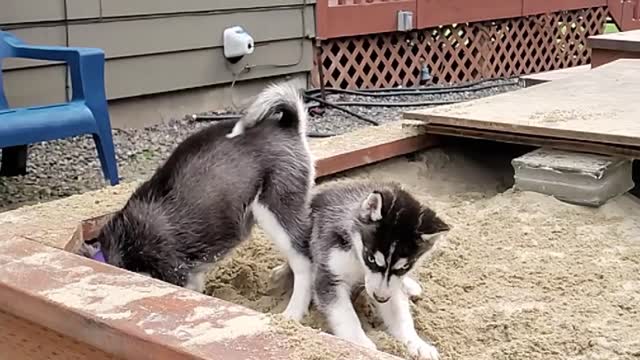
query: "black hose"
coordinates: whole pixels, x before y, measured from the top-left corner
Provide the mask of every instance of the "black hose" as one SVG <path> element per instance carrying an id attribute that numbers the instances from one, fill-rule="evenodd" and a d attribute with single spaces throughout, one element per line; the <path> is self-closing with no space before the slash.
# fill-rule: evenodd
<path id="1" fill-rule="evenodd" d="M 379 126 L 380 124 L 378 121 L 371 119 L 356 113 L 337 104 L 322 99 L 307 95 L 303 95 L 306 100 L 315 101 L 322 104 L 336 109 L 346 113 L 355 117 L 363 121 L 367 122 L 376 126 Z"/>
<path id="2" fill-rule="evenodd" d="M 374 107 L 408 107 L 431 106 L 446 105 L 459 103 L 465 101 L 472 100 L 474 99 L 465 99 L 463 100 L 436 100 L 432 101 L 412 102 L 391 102 L 387 103 L 383 102 L 337 102 L 332 104 L 338 106 L 351 106 Z M 313 99 L 319 102 L 319 99 Z"/>
<path id="3" fill-rule="evenodd" d="M 350 90 L 335 88 L 325 88 L 325 91 L 332 92 L 339 92 L 350 93 L 355 92 L 359 95 L 368 96 L 376 96 L 371 94 L 394 92 L 403 93 L 401 94 L 423 93 L 428 94 L 432 92 L 436 94 L 439 93 L 447 92 L 446 90 L 459 90 L 467 88 L 471 88 L 482 83 L 498 81 L 506 81 L 515 79 L 518 77 L 504 77 L 502 78 L 486 79 L 470 82 L 453 85 L 434 85 L 426 87 L 414 88 L 386 88 L 366 89 Z M 505 84 L 495 84 L 487 85 L 487 88 L 510 85 L 516 85 L 511 83 Z M 308 94 L 320 92 L 323 89 L 317 88 L 307 90 Z M 444 92 L 438 92 L 441 90 L 445 90 Z M 472 92 L 475 89 L 471 89 Z"/>
<path id="4" fill-rule="evenodd" d="M 374 92 L 359 90 L 355 90 L 332 88 L 326 88 L 325 91 L 329 93 L 334 93 L 347 94 L 368 97 L 378 97 L 401 96 L 418 96 L 427 95 L 450 94 L 466 92 L 473 92 L 487 89 L 517 85 L 517 83 L 509 82 L 510 83 L 487 84 L 480 86 L 457 88 L 441 88 L 435 89 L 429 88 L 425 88 L 413 90 L 408 90 L 396 89 L 396 91 Z M 310 94 L 315 95 L 317 89 L 312 89 Z"/>
<path id="5" fill-rule="evenodd" d="M 240 114 L 224 114 L 202 115 L 197 115 L 193 114 L 191 119 L 194 121 L 219 121 L 237 119 L 239 119 L 243 116 Z M 339 134 L 333 133 L 328 133 L 309 131 L 307 134 L 308 137 L 313 138 L 324 138 L 333 137 Z"/>
<path id="6" fill-rule="evenodd" d="M 311 131 L 307 132 L 307 137 L 314 138 L 325 138 L 332 137 L 338 135 L 337 133 L 324 133 L 318 132 Z"/>
<path id="7" fill-rule="evenodd" d="M 199 115 L 196 114 L 192 115 L 192 120 L 195 121 L 214 121 L 235 120 L 240 119 L 242 115 L 240 114 L 219 114 L 203 115 Z"/>

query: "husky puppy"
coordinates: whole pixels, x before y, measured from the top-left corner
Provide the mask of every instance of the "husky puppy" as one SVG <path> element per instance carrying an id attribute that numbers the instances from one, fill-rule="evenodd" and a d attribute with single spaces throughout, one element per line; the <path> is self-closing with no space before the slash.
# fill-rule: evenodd
<path id="1" fill-rule="evenodd" d="M 365 291 L 374 302 L 378 312 L 386 326 L 389 334 L 405 344 L 412 355 L 424 359 L 434 360 L 439 358 L 436 348 L 420 338 L 415 329 L 410 309 L 409 296 L 420 289 L 418 284 L 407 276 L 433 247 L 437 240 L 449 231 L 450 227 L 429 208 L 420 204 L 413 196 L 394 183 L 351 181 L 319 186 L 311 202 L 313 227 L 310 247 L 313 260 L 313 296 L 316 306 L 326 317 L 333 333 L 337 336 L 369 348 L 376 348 L 362 328 L 351 301 L 351 291 L 364 282 Z"/>
<path id="2" fill-rule="evenodd" d="M 182 142 L 153 176 L 136 190 L 123 208 L 112 216 L 94 240 L 85 245 L 81 252 L 90 257 L 99 251 L 101 259 L 110 264 L 201 292 L 205 285 L 205 274 L 214 264 L 247 238 L 255 220 L 284 254 L 294 274 L 294 291 L 284 314 L 295 320 L 301 319 L 308 309 L 311 298 L 311 264 L 308 239 L 310 235 L 309 193 L 314 181 L 314 169 L 306 137 L 307 114 L 300 93 L 291 84 L 271 85 L 261 93 L 238 122 L 221 122 L 195 133 Z"/>

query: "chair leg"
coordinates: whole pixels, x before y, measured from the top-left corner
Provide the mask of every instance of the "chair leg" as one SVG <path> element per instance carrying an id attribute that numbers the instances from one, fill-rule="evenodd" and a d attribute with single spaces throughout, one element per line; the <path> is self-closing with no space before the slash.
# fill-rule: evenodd
<path id="1" fill-rule="evenodd" d="M 2 164 L 0 170 L 0 176 L 12 176 L 25 175 L 27 171 L 28 145 L 22 145 L 18 146 L 8 147 L 2 149 Z"/>
<path id="2" fill-rule="evenodd" d="M 93 137 L 96 147 L 104 176 L 108 181 L 109 179 L 111 185 L 116 185 L 119 183 L 119 179 L 115 154 L 115 150 L 111 136 L 101 136 L 94 133 Z"/>

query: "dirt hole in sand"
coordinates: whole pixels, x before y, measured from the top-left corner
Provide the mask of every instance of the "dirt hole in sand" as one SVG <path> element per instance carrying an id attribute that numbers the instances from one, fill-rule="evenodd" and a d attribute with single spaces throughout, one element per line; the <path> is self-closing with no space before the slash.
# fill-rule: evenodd
<path id="1" fill-rule="evenodd" d="M 544 195 L 511 191 L 514 175 L 509 161 L 530 149 L 483 142 L 464 141 L 347 172 L 333 178 L 373 179 L 396 181 L 439 212 L 454 228 L 431 259 L 415 272 L 425 292 L 412 305 L 416 327 L 423 337 L 436 345 L 444 359 L 636 359 L 640 357 L 640 217 L 640 202 L 631 194 L 615 199 L 598 209 L 587 208 L 566 204 Z M 219 264 L 208 276 L 207 294 L 262 312 L 278 313 L 284 310 L 289 296 L 273 288 L 269 278 L 272 269 L 284 261 L 262 232 L 256 228 L 252 238 Z M 356 307 L 365 330 L 382 351 L 406 358 L 404 347 L 387 336 L 364 294 L 356 299 Z M 104 222 L 104 217 L 87 221 L 78 228 L 76 239 L 92 238 Z M 327 330 L 324 320 L 313 308 L 302 324 L 318 329 Z"/>

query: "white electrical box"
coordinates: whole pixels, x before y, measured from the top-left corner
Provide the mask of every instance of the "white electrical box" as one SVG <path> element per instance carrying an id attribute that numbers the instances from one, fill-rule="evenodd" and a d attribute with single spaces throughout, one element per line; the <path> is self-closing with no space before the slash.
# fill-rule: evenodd
<path id="1" fill-rule="evenodd" d="M 223 37 L 224 56 L 232 62 L 236 62 L 244 56 L 253 53 L 255 49 L 254 40 L 241 26 L 234 26 L 224 30 Z"/>
<path id="2" fill-rule="evenodd" d="M 402 10 L 397 12 L 397 30 L 400 31 L 409 31 L 414 29 L 413 22 L 413 11 L 408 11 Z"/>

